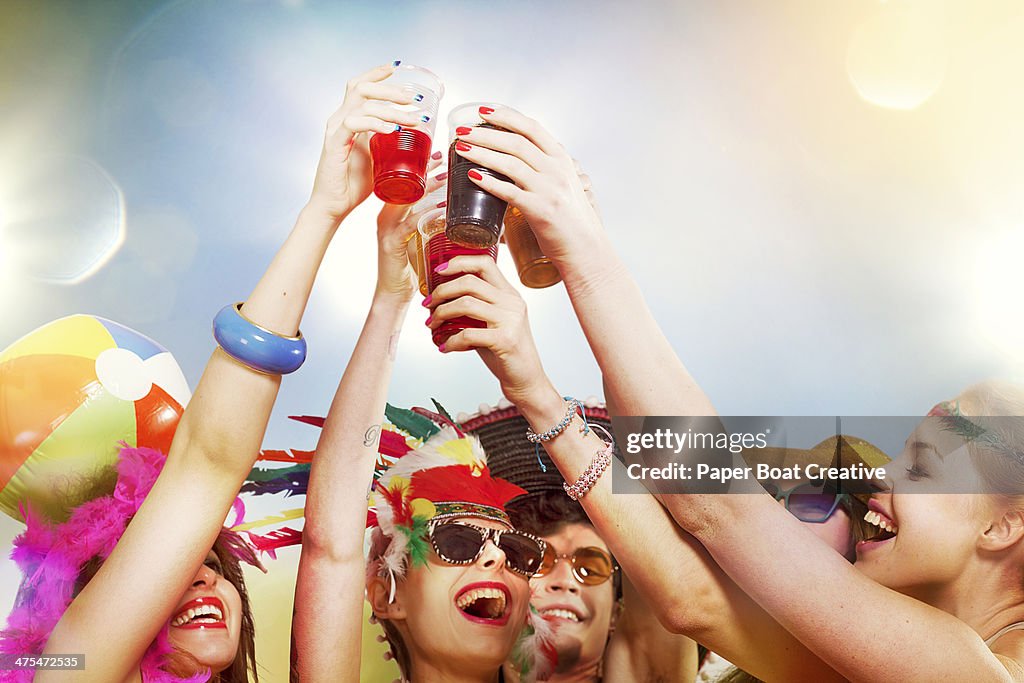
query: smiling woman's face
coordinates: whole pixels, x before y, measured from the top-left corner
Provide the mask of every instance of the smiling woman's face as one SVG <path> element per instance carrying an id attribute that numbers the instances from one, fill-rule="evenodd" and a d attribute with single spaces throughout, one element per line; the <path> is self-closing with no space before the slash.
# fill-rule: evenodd
<path id="1" fill-rule="evenodd" d="M 568 671 L 579 665 L 587 666 L 603 658 L 609 635 L 615 603 L 614 581 L 610 578 L 600 585 L 590 586 L 582 584 L 573 576 L 570 559 L 562 558 L 581 548 L 596 547 L 609 552 L 606 544 L 589 524 L 569 523 L 556 532 L 542 537 L 561 559 L 555 565 L 552 571 L 531 580 L 531 605 L 547 619 L 556 619 L 555 646 L 558 653 L 558 672 Z"/>
<path id="2" fill-rule="evenodd" d="M 401 634 L 415 671 L 418 661 L 434 662 L 444 670 L 456 667 L 462 671 L 496 671 L 507 658 L 525 624 L 529 599 L 528 578 L 506 567 L 505 553 L 488 540 L 475 561 L 465 565 L 448 564 L 432 550 L 425 566 L 411 567 L 398 585 L 394 604 L 389 607 L 389 618 Z M 504 529 L 509 528 L 499 522 L 472 518 L 459 520 L 478 527 Z"/>
<path id="3" fill-rule="evenodd" d="M 242 611 L 241 599 L 235 586 L 225 578 L 220 560 L 215 552 L 211 549 L 204 564 L 196 574 L 191 585 L 181 598 L 171 618 L 169 640 L 175 648 L 189 653 L 203 665 L 216 672 L 222 671 L 229 667 L 237 655 L 241 631 Z"/>
<path id="4" fill-rule="evenodd" d="M 949 491 L 983 491 L 979 473 L 962 437 L 943 429 L 941 421 L 935 418 L 925 418 L 907 440 L 903 453 L 887 467 L 892 485 L 891 493 L 877 494 L 871 500 L 868 520 L 873 521 L 879 532 L 875 538 L 857 544 L 857 567 L 867 575 L 886 586 L 927 601 L 939 587 L 949 585 L 963 573 L 966 564 L 976 553 L 978 540 L 991 521 L 993 510 L 991 496 Z"/>

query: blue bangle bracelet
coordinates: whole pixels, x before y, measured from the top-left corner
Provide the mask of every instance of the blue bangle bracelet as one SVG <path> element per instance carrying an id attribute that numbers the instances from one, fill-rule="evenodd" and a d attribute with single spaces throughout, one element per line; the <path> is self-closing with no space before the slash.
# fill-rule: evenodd
<path id="1" fill-rule="evenodd" d="M 219 311 L 213 322 L 213 331 L 215 340 L 222 350 L 235 360 L 254 370 L 265 374 L 280 375 L 292 373 L 302 365 L 306 357 L 307 345 L 301 333 L 294 337 L 277 334 L 258 325 L 244 316 L 240 310 L 243 302 L 228 305 Z"/>

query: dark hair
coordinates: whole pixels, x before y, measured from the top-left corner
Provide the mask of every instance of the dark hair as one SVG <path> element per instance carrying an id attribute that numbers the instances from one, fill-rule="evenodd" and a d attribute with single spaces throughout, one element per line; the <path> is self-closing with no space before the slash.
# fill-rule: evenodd
<path id="1" fill-rule="evenodd" d="M 594 527 L 582 506 L 568 497 L 563 491 L 542 491 L 521 496 L 506 504 L 506 509 L 515 527 L 542 537 L 556 534 L 569 524 L 583 524 Z M 621 596 L 621 574 L 617 570 L 613 575 L 613 583 L 616 600 Z"/>

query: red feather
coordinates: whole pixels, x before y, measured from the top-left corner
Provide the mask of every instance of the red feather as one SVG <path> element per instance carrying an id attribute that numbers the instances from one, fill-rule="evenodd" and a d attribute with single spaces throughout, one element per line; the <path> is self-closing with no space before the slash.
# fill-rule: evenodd
<path id="1" fill-rule="evenodd" d="M 396 526 L 412 526 L 412 512 L 411 507 L 404 495 L 408 489 L 404 485 L 380 489 L 379 493 L 391 508 L 393 512 L 393 521 Z"/>
<path id="2" fill-rule="evenodd" d="M 258 551 L 266 553 L 275 560 L 276 558 L 276 550 L 280 548 L 295 545 L 300 545 L 302 541 L 302 532 L 289 527 L 285 527 L 270 532 L 262 536 L 251 532 L 247 534 L 251 543 Z"/>
<path id="3" fill-rule="evenodd" d="M 317 427 L 323 427 L 327 418 L 315 416 L 289 416 L 290 419 Z"/>
<path id="4" fill-rule="evenodd" d="M 259 461 L 276 462 L 286 462 L 296 464 L 302 464 L 311 463 L 315 452 L 316 451 L 292 450 L 288 451 L 267 449 L 269 450 L 262 450 L 258 459 Z"/>
<path id="5" fill-rule="evenodd" d="M 413 474 L 411 487 L 414 498 L 424 498 L 434 502 L 462 502 L 482 504 L 504 509 L 507 502 L 515 497 L 526 494 L 527 490 L 501 479 L 492 478 L 487 467 L 482 468 L 479 476 L 475 476 L 467 465 L 453 465 L 420 471 Z"/>
<path id="6" fill-rule="evenodd" d="M 378 453 L 395 458 L 400 458 L 412 450 L 407 443 L 405 437 L 401 434 L 387 429 L 383 429 L 380 434 L 380 439 L 378 449 Z"/>

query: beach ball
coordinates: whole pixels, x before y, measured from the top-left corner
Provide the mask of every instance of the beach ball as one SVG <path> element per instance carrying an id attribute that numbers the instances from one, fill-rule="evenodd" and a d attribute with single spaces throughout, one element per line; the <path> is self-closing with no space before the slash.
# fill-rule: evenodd
<path id="1" fill-rule="evenodd" d="M 0 353 L 0 510 L 21 521 L 20 503 L 29 502 L 35 510 L 58 520 L 66 518 L 66 508 L 80 503 L 75 492 L 86 492 L 91 479 L 114 464 L 122 441 L 131 446 L 147 446 L 167 452 L 190 393 L 182 371 L 168 350 L 140 333 L 112 321 L 89 315 L 73 315 L 47 324 L 26 335 Z"/>

